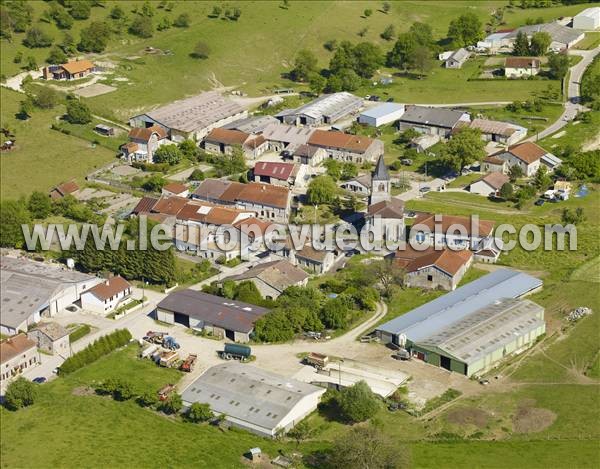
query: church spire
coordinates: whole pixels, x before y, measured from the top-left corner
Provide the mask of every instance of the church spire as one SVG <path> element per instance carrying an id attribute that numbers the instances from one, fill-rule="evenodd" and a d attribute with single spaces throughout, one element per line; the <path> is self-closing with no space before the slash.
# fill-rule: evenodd
<path id="1" fill-rule="evenodd" d="M 375 170 L 372 176 L 372 180 L 385 181 L 390 181 L 390 176 L 384 161 L 384 156 L 381 154 L 377 162 Z"/>

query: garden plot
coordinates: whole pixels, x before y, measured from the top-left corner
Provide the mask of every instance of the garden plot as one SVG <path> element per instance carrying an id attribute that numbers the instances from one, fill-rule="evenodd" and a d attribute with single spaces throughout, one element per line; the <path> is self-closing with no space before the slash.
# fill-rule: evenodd
<path id="1" fill-rule="evenodd" d="M 117 88 L 115 87 L 99 83 L 95 83 L 78 89 L 72 92 L 79 96 L 88 98 L 103 95 L 117 90 Z"/>

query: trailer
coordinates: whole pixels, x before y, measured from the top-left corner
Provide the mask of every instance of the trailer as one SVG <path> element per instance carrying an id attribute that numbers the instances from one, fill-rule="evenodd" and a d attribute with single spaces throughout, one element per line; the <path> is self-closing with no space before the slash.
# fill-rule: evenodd
<path id="1" fill-rule="evenodd" d="M 197 360 L 197 355 L 195 354 L 189 354 L 188 356 L 182 364 L 180 368 L 180 370 L 186 372 L 190 372 L 194 370 L 195 364 Z"/>
<path id="2" fill-rule="evenodd" d="M 237 359 L 243 362 L 249 359 L 251 355 L 251 348 L 245 345 L 232 343 L 226 343 L 223 351 L 218 352 L 220 357 L 221 358 L 226 360 Z"/>
<path id="3" fill-rule="evenodd" d="M 160 356 L 159 365 L 165 367 L 172 367 L 179 359 L 179 355 L 177 351 L 165 351 L 160 354 Z"/>
<path id="4" fill-rule="evenodd" d="M 159 348 L 159 346 L 155 344 L 150 344 L 145 348 L 141 351 L 140 356 L 142 358 L 147 358 L 154 354 Z"/>
<path id="5" fill-rule="evenodd" d="M 168 333 L 164 332 L 162 332 L 148 331 L 144 337 L 143 340 L 155 344 L 162 345 L 166 336 L 168 336 Z"/>
<path id="6" fill-rule="evenodd" d="M 312 366 L 318 369 L 323 369 L 329 362 L 329 358 L 327 355 L 311 352 L 305 357 L 304 362 L 308 365 Z"/>

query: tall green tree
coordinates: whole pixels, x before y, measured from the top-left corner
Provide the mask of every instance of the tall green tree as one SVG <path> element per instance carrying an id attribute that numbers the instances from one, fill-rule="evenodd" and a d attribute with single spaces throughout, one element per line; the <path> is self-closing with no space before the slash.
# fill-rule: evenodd
<path id="1" fill-rule="evenodd" d="M 311 75 L 317 73 L 317 58 L 312 51 L 305 49 L 301 49 L 296 55 L 293 70 L 289 73 L 293 81 L 307 81 Z"/>
<path id="2" fill-rule="evenodd" d="M 549 48 L 552 41 L 552 38 L 549 33 L 542 31 L 533 33 L 531 38 L 530 51 L 532 55 L 539 56 L 545 55 Z"/>
<path id="3" fill-rule="evenodd" d="M 444 147 L 442 153 L 442 157 L 447 165 L 456 171 L 461 171 L 466 166 L 482 160 L 485 156 L 485 143 L 481 138 L 481 133 L 478 129 L 468 128 L 464 128 L 451 138 Z"/>
<path id="4" fill-rule="evenodd" d="M 31 405 L 35 402 L 37 395 L 36 385 L 30 381 L 22 377 L 19 377 L 8 385 L 4 398 L 4 404 L 8 409 L 15 410 Z"/>
<path id="5" fill-rule="evenodd" d="M 549 74 L 552 78 L 562 80 L 566 75 L 568 71 L 569 67 L 569 57 L 565 54 L 551 54 L 548 59 Z"/>
<path id="6" fill-rule="evenodd" d="M 0 245 L 3 247 L 14 247 L 19 248 L 23 246 L 24 240 L 21 225 L 30 224 L 32 220 L 31 215 L 27 208 L 27 203 L 23 200 L 18 200 L 2 199 L 0 202 Z"/>
<path id="7" fill-rule="evenodd" d="M 28 205 L 28 209 L 31 215 L 35 219 L 44 219 L 50 215 L 52 211 L 52 204 L 50 199 L 47 194 L 37 191 L 35 191 L 30 195 Z"/>
<path id="8" fill-rule="evenodd" d="M 338 192 L 338 189 L 333 178 L 327 175 L 321 175 L 311 180 L 308 187 L 307 194 L 309 203 L 314 204 L 331 204 L 337 196 Z"/>
<path id="9" fill-rule="evenodd" d="M 159 163 L 168 163 L 169 165 L 173 165 L 178 164 L 181 160 L 183 156 L 182 152 L 177 145 L 170 144 L 166 145 L 162 145 L 154 152 L 153 157 L 154 162 Z"/>
<path id="10" fill-rule="evenodd" d="M 518 56 L 528 56 L 530 52 L 529 40 L 526 33 L 522 31 L 518 31 L 513 48 L 513 55 Z"/>
<path id="11" fill-rule="evenodd" d="M 77 47 L 81 52 L 89 52 L 100 53 L 104 51 L 107 45 L 111 35 L 111 28 L 106 22 L 92 21 L 87 28 L 82 28 L 80 35 L 80 41 Z"/>
<path id="12" fill-rule="evenodd" d="M 92 115 L 90 110 L 88 106 L 83 102 L 75 98 L 71 98 L 67 102 L 65 118 L 69 123 L 76 124 L 86 124 L 92 121 Z"/>
<path id="13" fill-rule="evenodd" d="M 474 45 L 483 38 L 483 34 L 482 23 L 475 13 L 471 12 L 467 12 L 450 22 L 448 32 L 448 36 L 456 47 L 465 47 L 470 45 Z"/>
<path id="14" fill-rule="evenodd" d="M 379 408 L 380 404 L 377 398 L 365 381 L 359 381 L 353 385 L 342 390 L 338 399 L 338 405 L 343 418 L 348 421 L 355 423 L 362 422 L 374 416 Z"/>

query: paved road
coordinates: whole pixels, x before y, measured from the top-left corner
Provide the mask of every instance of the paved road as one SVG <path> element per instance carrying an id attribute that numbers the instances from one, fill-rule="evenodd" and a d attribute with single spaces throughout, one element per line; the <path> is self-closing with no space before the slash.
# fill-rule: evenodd
<path id="1" fill-rule="evenodd" d="M 527 139 L 526 141 L 536 141 L 550 135 L 554 134 L 565 126 L 576 117 L 577 113 L 584 109 L 580 102 L 580 84 L 583 74 L 587 68 L 592 62 L 595 56 L 600 53 L 600 45 L 594 49 L 589 51 L 581 50 L 569 49 L 569 55 L 578 55 L 583 57 L 581 61 L 570 69 L 569 81 L 567 87 L 567 99 L 564 104 L 564 111 L 560 118 L 549 126 L 537 134 Z"/>

